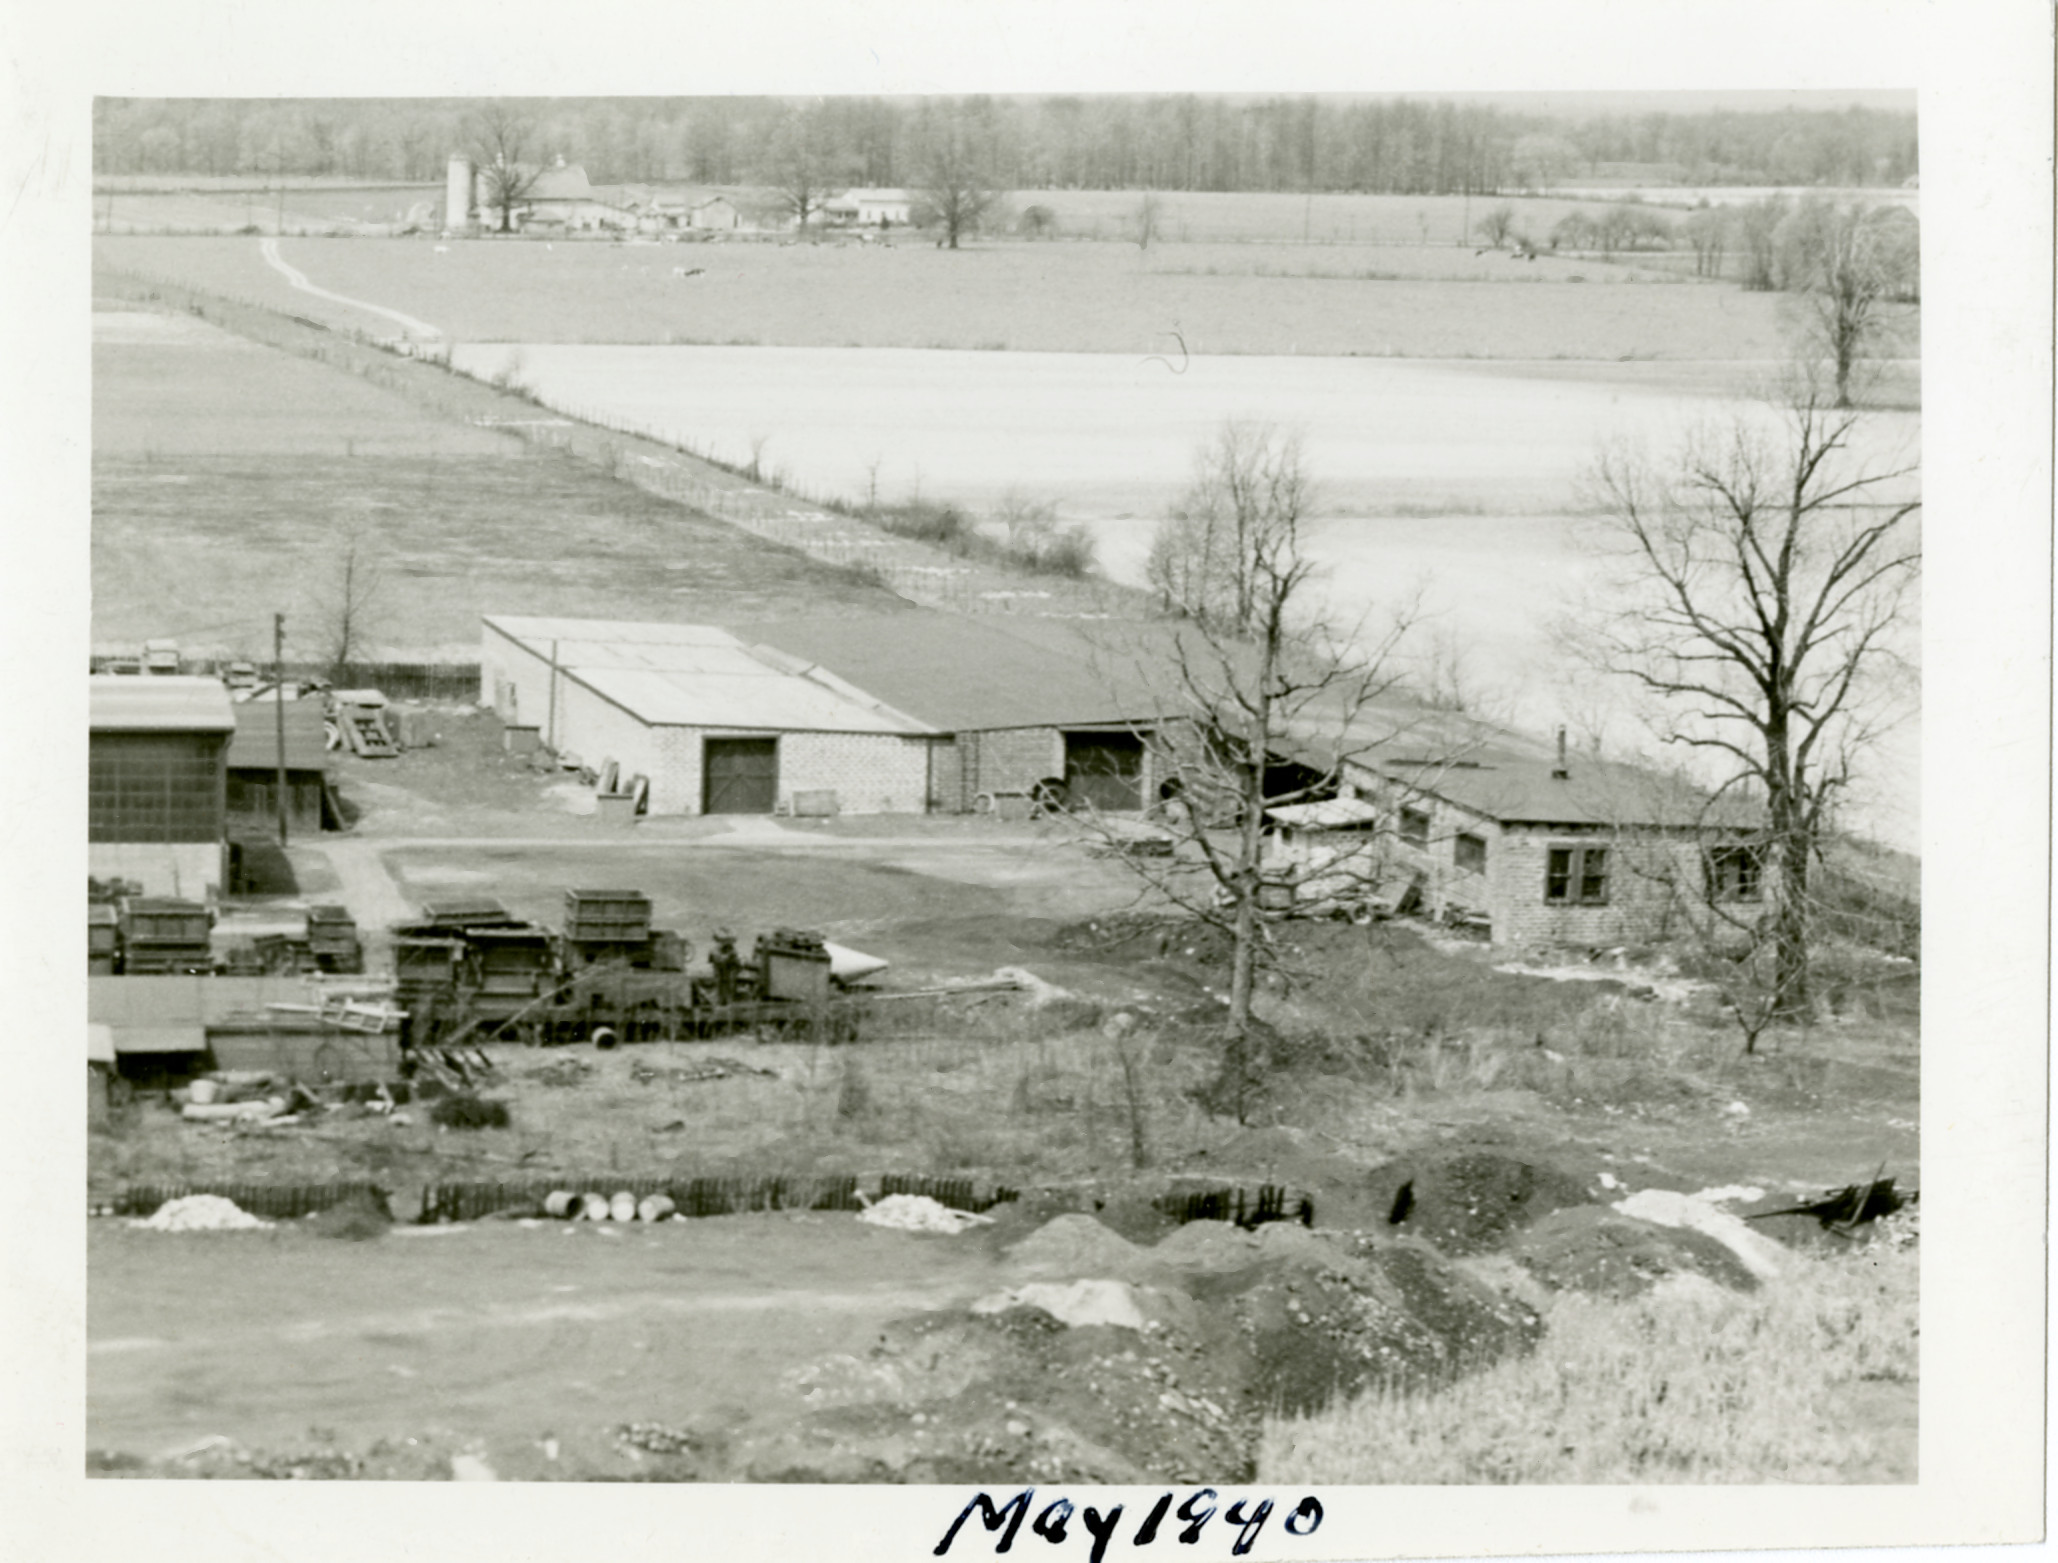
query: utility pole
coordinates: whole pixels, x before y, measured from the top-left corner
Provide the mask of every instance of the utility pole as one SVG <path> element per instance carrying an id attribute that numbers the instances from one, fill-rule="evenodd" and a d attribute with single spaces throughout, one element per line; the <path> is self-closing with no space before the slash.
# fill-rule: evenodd
<path id="1" fill-rule="evenodd" d="M 277 823 L 279 845 L 283 849 L 288 845 L 289 817 L 284 706 L 285 700 L 283 666 L 283 613 L 274 613 L 274 690 L 276 751 Z"/>

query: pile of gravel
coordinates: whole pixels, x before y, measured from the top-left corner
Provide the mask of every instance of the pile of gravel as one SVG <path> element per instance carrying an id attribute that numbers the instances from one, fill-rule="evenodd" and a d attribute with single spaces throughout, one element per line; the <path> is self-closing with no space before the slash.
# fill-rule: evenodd
<path id="1" fill-rule="evenodd" d="M 1073 1213 L 1055 1217 L 1015 1245 L 1008 1256 L 1017 1265 L 1035 1272 L 1073 1276 L 1127 1276 L 1146 1252 L 1089 1215 Z"/>
<path id="2" fill-rule="evenodd" d="M 232 1201 L 216 1195 L 196 1194 L 171 1200 L 161 1206 L 148 1218 L 129 1222 L 132 1228 L 172 1232 L 269 1229 L 274 1224 L 245 1212 Z"/>

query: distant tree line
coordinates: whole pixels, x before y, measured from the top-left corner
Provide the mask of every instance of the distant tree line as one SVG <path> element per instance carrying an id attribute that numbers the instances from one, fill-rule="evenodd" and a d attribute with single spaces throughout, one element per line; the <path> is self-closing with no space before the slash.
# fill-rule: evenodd
<path id="1" fill-rule="evenodd" d="M 681 182 L 714 185 L 779 185 L 797 140 L 847 185 L 920 186 L 944 119 L 991 163 L 981 176 L 996 189 L 1326 190 L 1407 194 L 1506 193 L 1630 172 L 1648 181 L 1716 184 L 1869 185 L 1900 182 L 1917 172 L 1915 115 L 1867 108 L 1550 117 L 1474 103 L 1299 97 L 1184 96 L 533 99 L 517 106 L 535 125 L 538 150 L 582 164 L 596 183 Z M 95 174 L 258 175 L 416 182 L 438 179 L 450 153 L 463 147 L 476 101 L 419 99 L 191 100 L 100 98 L 94 106 Z"/>

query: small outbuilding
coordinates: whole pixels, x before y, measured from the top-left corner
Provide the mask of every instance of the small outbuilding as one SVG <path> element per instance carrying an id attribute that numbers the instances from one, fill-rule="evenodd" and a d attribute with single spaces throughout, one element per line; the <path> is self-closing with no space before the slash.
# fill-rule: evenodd
<path id="1" fill-rule="evenodd" d="M 232 836 L 269 835 L 276 831 L 279 781 L 278 744 L 279 703 L 265 698 L 233 705 L 236 727 L 227 757 L 226 800 L 228 823 Z M 320 701 L 304 699 L 284 702 L 286 781 L 289 831 L 296 836 L 341 828 L 342 822 L 330 784 L 323 709 Z"/>
<path id="2" fill-rule="evenodd" d="M 87 814 L 90 876 L 103 880 L 122 879 L 141 885 L 143 895 L 203 900 L 220 893 L 227 875 L 226 760 L 236 725 L 226 687 L 214 677 L 89 677 L 90 733 Z"/>
<path id="3" fill-rule="evenodd" d="M 920 610 L 889 615 L 762 622 L 738 627 L 741 635 L 828 671 L 949 737 L 935 754 L 929 802 L 938 812 L 970 812 L 983 797 L 1030 791 L 1042 783 L 1060 783 L 1069 801 L 1105 812 L 1139 811 L 1157 796 L 1162 758 L 1150 742 L 1158 724 L 1157 700 L 1137 682 L 1096 667 L 1084 642 L 1030 632 L 1001 615 L 977 618 Z"/>
<path id="4" fill-rule="evenodd" d="M 1762 895 L 1763 823 L 1760 811 L 1741 799 L 1715 798 L 1675 777 L 1643 767 L 1596 759 L 1538 756 L 1513 748 L 1480 745 L 1458 753 L 1384 754 L 1343 766 L 1344 794 L 1379 806 L 1392 863 L 1414 879 L 1428 909 L 1481 921 L 1497 944 L 1599 947 L 1665 938 L 1681 932 L 1682 898 L 1744 907 Z"/>

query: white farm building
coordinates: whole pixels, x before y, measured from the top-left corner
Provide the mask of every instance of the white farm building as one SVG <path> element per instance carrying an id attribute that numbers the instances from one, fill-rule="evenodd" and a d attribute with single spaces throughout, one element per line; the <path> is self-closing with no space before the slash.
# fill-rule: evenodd
<path id="1" fill-rule="evenodd" d="M 614 761 L 623 787 L 636 776 L 647 778 L 650 813 L 769 813 L 793 808 L 796 793 L 832 792 L 844 813 L 921 812 L 927 807 L 931 748 L 944 740 L 933 728 L 872 699 L 824 670 L 708 626 L 488 615 L 482 622 L 481 695 L 513 733 L 531 733 L 542 746 L 601 770 Z"/>
<path id="2" fill-rule="evenodd" d="M 1102 810 L 1134 811 L 1154 796 L 1159 781 L 1148 698 L 1115 693 L 1073 649 L 989 621 L 912 611 L 867 618 L 782 621 L 734 628 L 497 615 L 483 618 L 480 699 L 497 713 L 513 741 L 570 757 L 629 792 L 642 777 L 651 814 L 965 812 L 987 799 L 1051 784 Z"/>

